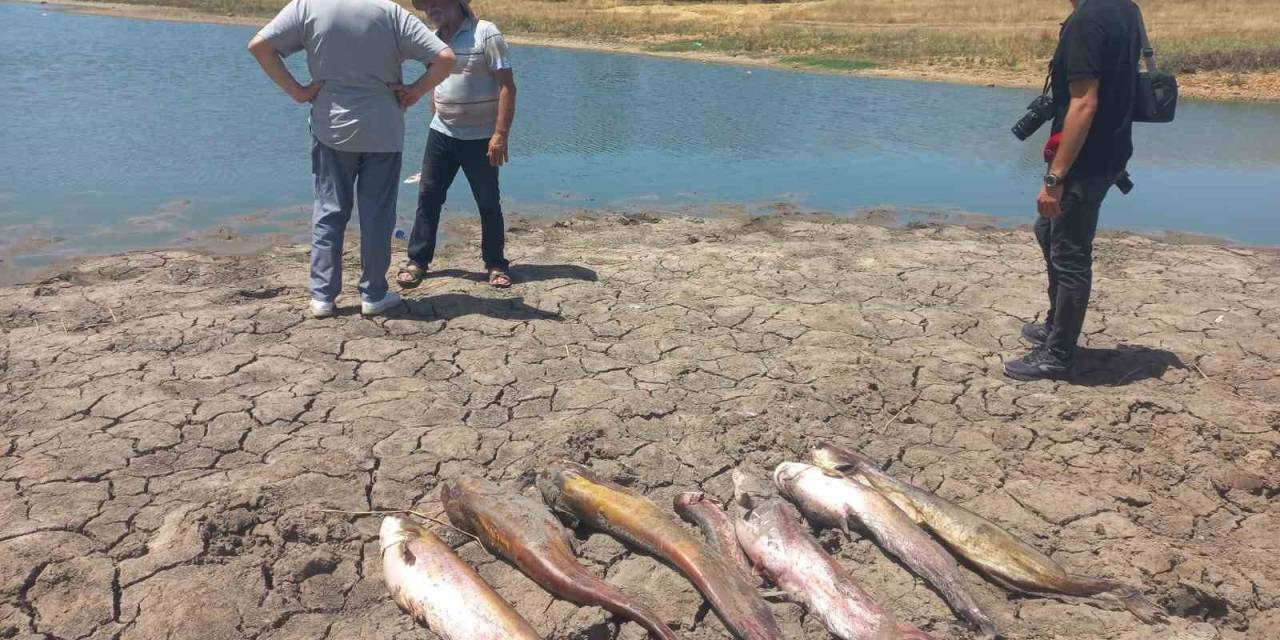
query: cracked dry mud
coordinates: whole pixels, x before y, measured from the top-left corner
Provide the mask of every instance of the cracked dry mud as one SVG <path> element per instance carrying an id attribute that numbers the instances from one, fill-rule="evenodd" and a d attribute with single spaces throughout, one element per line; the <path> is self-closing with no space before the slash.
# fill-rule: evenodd
<path id="1" fill-rule="evenodd" d="M 1024 350 L 1017 330 L 1044 307 L 1041 266 L 1029 232 L 947 227 L 889 229 L 811 216 L 713 220 L 585 215 L 555 222 L 514 222 L 511 248 L 521 282 L 507 292 L 494 291 L 460 268 L 431 279 L 390 319 L 305 320 L 305 247 L 280 248 L 257 256 L 215 257 L 163 250 L 88 260 L 43 283 L 0 289 L 0 638 L 431 638 L 395 608 L 381 580 L 376 518 L 321 513 L 317 510 L 415 509 L 439 514 L 439 479 L 473 473 L 516 484 L 555 456 L 578 460 L 667 504 L 678 491 L 699 487 L 728 499 L 731 467 L 800 458 L 821 437 L 862 448 L 898 474 L 984 514 L 1033 542 L 1072 570 L 1139 583 L 1173 614 L 1169 626 L 1144 626 L 1127 613 L 1044 599 L 1013 598 L 970 574 L 972 590 L 1014 639 L 1280 638 L 1280 509 L 1276 508 L 1280 427 L 1280 258 L 1275 251 L 1168 244 L 1126 234 L 1101 238 L 1080 384 L 1012 384 L 1000 375 L 1001 359 Z M 598 533 L 585 538 L 581 556 L 592 570 L 649 602 L 690 640 L 723 638 L 724 628 L 685 581 L 663 566 Z M 459 551 L 548 638 L 644 638 L 639 628 L 553 598 L 473 543 Z M 968 638 L 935 594 L 867 542 L 821 536 L 852 574 L 893 611 L 944 638 Z M 790 639 L 829 637 L 798 606 L 772 604 Z M 442 259 L 445 266 L 473 263 L 475 226 Z"/>

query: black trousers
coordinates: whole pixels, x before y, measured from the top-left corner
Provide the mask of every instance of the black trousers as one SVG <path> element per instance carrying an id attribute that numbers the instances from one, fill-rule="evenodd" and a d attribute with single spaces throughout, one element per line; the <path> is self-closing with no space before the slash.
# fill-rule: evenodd
<path id="1" fill-rule="evenodd" d="M 1049 312 L 1046 318 L 1048 337 L 1046 345 L 1058 356 L 1069 361 L 1074 355 L 1077 342 L 1083 327 L 1092 285 L 1092 249 L 1102 202 L 1114 181 L 1114 177 L 1100 176 L 1069 176 L 1064 185 L 1064 194 L 1061 202 L 1062 215 L 1056 219 L 1040 217 L 1035 224 L 1035 233 L 1045 259 L 1048 277 Z"/>
<path id="2" fill-rule="evenodd" d="M 499 169 L 490 164 L 487 156 L 489 140 L 458 140 L 432 129 L 429 133 L 423 160 L 418 206 L 408 245 L 408 259 L 423 268 L 428 267 L 434 256 L 441 213 L 448 191 L 460 167 L 468 180 L 479 211 L 482 232 L 481 251 L 486 269 L 508 269 L 509 263 L 505 258 L 505 233 L 499 186 Z"/>

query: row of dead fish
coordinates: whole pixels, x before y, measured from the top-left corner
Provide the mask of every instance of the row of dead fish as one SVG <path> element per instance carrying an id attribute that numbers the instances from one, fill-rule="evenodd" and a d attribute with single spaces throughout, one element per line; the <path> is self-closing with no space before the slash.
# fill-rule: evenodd
<path id="1" fill-rule="evenodd" d="M 552 511 L 575 523 L 609 535 L 674 567 L 700 591 L 730 632 L 742 640 L 776 640 L 784 637 L 761 593 L 757 576 L 762 576 L 821 621 L 834 636 L 846 640 L 924 640 L 932 637 L 878 604 L 818 543 L 803 520 L 823 528 L 859 529 L 943 596 L 953 610 L 984 636 L 998 635 L 991 617 L 966 590 L 955 555 L 998 585 L 1023 594 L 1090 598 L 1122 605 L 1146 622 L 1159 621 L 1164 614 L 1130 585 L 1069 573 L 1055 561 L 983 517 L 920 488 L 890 476 L 863 455 L 826 444 L 813 451 L 814 465 L 785 461 L 774 470 L 772 482 L 735 470 L 734 499 L 728 512 L 714 497 L 698 492 L 683 493 L 675 499 L 674 511 L 703 531 L 699 538 L 651 500 L 598 477 L 581 465 L 560 462 L 535 480 L 545 505 L 481 479 L 448 480 L 441 491 L 444 508 L 454 526 L 475 536 L 491 553 L 507 561 L 552 594 L 579 605 L 599 607 L 643 627 L 654 638 L 673 640 L 680 636 L 647 606 L 592 574 L 576 559 L 574 538 Z M 385 580 L 398 605 L 437 634 L 449 640 L 503 640 L 540 638 L 536 631 L 442 540 L 423 527 L 398 517 L 387 517 L 380 528 Z"/>

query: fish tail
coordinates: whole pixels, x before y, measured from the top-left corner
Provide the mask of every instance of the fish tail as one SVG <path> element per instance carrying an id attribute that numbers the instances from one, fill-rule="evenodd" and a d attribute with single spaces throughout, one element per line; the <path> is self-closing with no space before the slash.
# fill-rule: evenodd
<path id="1" fill-rule="evenodd" d="M 994 622 L 989 615 L 974 603 L 971 603 L 961 611 L 963 615 L 975 628 L 981 636 L 988 638 L 995 638 L 999 635 Z"/>
<path id="2" fill-rule="evenodd" d="M 969 623 L 982 637 L 993 638 L 999 635 L 994 621 L 962 584 L 958 567 L 953 562 L 945 567 L 951 571 L 930 570 L 927 566 L 913 566 L 909 561 L 907 564 L 938 591 L 957 615 Z M 907 554 L 897 553 L 899 558 L 910 558 Z"/>
<path id="3" fill-rule="evenodd" d="M 615 594 L 600 594 L 599 606 L 617 616 L 636 623 L 648 631 L 651 637 L 661 640 L 680 640 L 680 636 L 675 633 L 658 615 L 639 603 L 634 602 L 619 592 Z"/>
<path id="4" fill-rule="evenodd" d="M 934 640 L 934 638 L 922 630 L 908 623 L 900 623 L 896 629 L 896 635 L 890 636 L 891 640 Z"/>
<path id="5" fill-rule="evenodd" d="M 1124 607 L 1143 622 L 1147 624 L 1154 624 L 1167 621 L 1167 614 L 1161 607 L 1147 599 L 1144 595 L 1135 589 L 1131 589 L 1126 593 L 1118 594 L 1120 601 Z"/>
<path id="6" fill-rule="evenodd" d="M 638 601 L 607 582 L 587 573 L 574 560 L 574 564 L 565 564 L 573 569 L 556 576 L 554 581 L 559 583 L 553 591 L 558 596 L 581 605 L 598 606 L 620 618 L 635 622 L 647 630 L 652 637 L 662 640 L 679 640 L 679 636 L 674 633 L 657 614 Z"/>
<path id="7" fill-rule="evenodd" d="M 746 576 L 715 556 L 704 556 L 688 564 L 688 569 L 684 573 L 707 600 L 733 634 L 743 640 L 783 640 L 783 634 L 767 604 L 756 588 L 747 581 Z"/>
<path id="8" fill-rule="evenodd" d="M 1165 621 L 1168 615 L 1161 607 L 1148 599 L 1135 587 L 1123 583 L 1070 573 L 1064 593 L 1075 596 L 1090 597 L 1117 603 L 1147 624 L 1153 624 Z"/>

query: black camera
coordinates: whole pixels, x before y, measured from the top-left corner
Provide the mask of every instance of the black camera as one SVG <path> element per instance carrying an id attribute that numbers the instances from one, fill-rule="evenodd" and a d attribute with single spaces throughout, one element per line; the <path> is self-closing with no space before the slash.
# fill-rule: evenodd
<path id="1" fill-rule="evenodd" d="M 1121 193 L 1127 195 L 1133 189 L 1134 185 L 1129 173 L 1127 171 L 1123 171 L 1116 180 L 1115 184 Z"/>
<path id="2" fill-rule="evenodd" d="M 1013 134 L 1020 140 L 1024 141 L 1032 135 L 1046 122 L 1054 117 L 1056 110 L 1053 99 L 1048 94 L 1041 94 L 1028 105 L 1027 111 L 1015 124 L 1012 128 Z"/>

